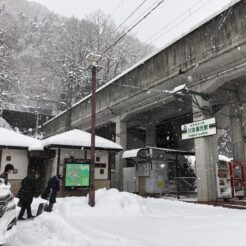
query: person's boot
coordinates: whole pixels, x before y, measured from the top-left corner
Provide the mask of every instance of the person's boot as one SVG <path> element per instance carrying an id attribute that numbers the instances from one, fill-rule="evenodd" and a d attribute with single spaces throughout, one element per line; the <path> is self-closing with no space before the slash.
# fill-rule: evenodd
<path id="1" fill-rule="evenodd" d="M 36 217 L 34 216 L 33 216 L 31 211 L 31 207 L 29 206 L 27 209 L 27 219 L 30 219 Z"/>
<path id="2" fill-rule="evenodd" d="M 35 217 L 36 216 L 30 215 L 29 216 L 28 214 L 27 219 L 31 219 Z"/>
<path id="3" fill-rule="evenodd" d="M 19 214 L 17 219 L 20 220 L 25 220 L 27 219 L 23 218 L 24 212 L 25 214 L 25 209 L 23 208 L 21 208 L 21 210 Z"/>
<path id="4" fill-rule="evenodd" d="M 18 220 L 25 221 L 23 220 L 27 220 L 21 216 L 18 216 Z"/>
<path id="5" fill-rule="evenodd" d="M 44 210 L 47 212 L 52 212 L 52 209 L 54 204 L 53 203 L 49 203 L 48 207 Z"/>

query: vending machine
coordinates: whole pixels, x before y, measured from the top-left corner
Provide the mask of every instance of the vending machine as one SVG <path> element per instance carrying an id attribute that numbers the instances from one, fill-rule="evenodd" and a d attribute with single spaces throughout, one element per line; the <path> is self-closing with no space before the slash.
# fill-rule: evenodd
<path id="1" fill-rule="evenodd" d="M 228 163 L 230 168 L 231 180 L 232 193 L 232 197 L 244 197 L 245 195 L 245 184 L 244 173 L 244 169 L 243 165 L 241 161 L 232 161 Z"/>
<path id="2" fill-rule="evenodd" d="M 219 160 L 217 164 L 217 169 L 216 167 L 217 175 L 217 194 L 218 198 L 230 198 L 232 197 L 231 178 L 230 172 L 230 168 L 229 164 L 225 161 L 221 160 Z"/>

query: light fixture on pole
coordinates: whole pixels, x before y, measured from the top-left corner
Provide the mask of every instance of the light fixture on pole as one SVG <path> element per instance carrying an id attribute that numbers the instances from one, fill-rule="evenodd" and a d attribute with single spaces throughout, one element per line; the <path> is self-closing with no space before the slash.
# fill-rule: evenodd
<path id="1" fill-rule="evenodd" d="M 96 206 L 95 205 L 95 193 L 94 176 L 95 156 L 95 138 L 96 118 L 96 73 L 101 69 L 98 65 L 99 60 L 101 59 L 101 55 L 95 53 L 91 53 L 86 56 L 86 59 L 90 62 L 89 69 L 93 70 L 92 71 L 91 88 L 91 146 L 90 157 L 91 161 L 90 170 L 90 182 L 89 199 L 88 204 L 92 207 Z"/>

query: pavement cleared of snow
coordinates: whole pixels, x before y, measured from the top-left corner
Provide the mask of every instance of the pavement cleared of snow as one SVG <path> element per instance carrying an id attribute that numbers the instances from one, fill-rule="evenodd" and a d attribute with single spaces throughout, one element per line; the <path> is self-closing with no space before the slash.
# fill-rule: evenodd
<path id="1" fill-rule="evenodd" d="M 6 246 L 25 246 L 29 245 L 36 246 L 123 246 L 188 246 L 192 245 L 207 246 L 216 246 L 220 245 L 227 246 L 234 244 L 241 244 L 244 240 L 246 228 L 246 211 L 229 209 L 204 205 L 189 204 L 188 203 L 163 199 L 145 198 L 125 192 L 120 192 L 115 189 L 101 189 L 96 192 L 96 206 L 92 208 L 88 206 L 86 197 L 75 197 L 59 198 L 52 213 L 46 213 L 46 212 L 33 220 L 19 222 L 16 235 Z M 42 199 L 35 199 L 32 206 L 34 212 Z"/>

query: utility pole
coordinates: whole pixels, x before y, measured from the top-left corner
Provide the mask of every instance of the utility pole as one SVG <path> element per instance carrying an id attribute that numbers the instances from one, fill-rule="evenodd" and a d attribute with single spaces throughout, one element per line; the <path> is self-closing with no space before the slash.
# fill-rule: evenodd
<path id="1" fill-rule="evenodd" d="M 92 207 L 96 206 L 95 205 L 95 191 L 94 176 L 95 156 L 95 139 L 96 119 L 96 73 L 101 69 L 98 67 L 98 63 L 102 56 L 94 53 L 90 53 L 86 58 L 90 62 L 89 69 L 91 69 L 92 73 L 91 86 L 91 143 L 90 160 L 91 158 L 90 167 L 90 182 L 89 199 L 88 204 Z"/>
<path id="2" fill-rule="evenodd" d="M 36 119 L 35 132 L 35 138 L 38 138 L 38 132 L 39 118 L 39 114 L 37 109 L 36 114 Z"/>

